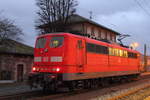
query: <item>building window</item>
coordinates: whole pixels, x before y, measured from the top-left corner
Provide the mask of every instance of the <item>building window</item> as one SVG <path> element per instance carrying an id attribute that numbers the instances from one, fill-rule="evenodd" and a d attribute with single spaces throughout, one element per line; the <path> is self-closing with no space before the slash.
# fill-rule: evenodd
<path id="1" fill-rule="evenodd" d="M 99 30 L 98 33 L 98 38 L 101 39 L 101 30 Z"/>
<path id="2" fill-rule="evenodd" d="M 113 34 L 112 39 L 112 41 L 115 42 L 115 36 Z"/>
<path id="3" fill-rule="evenodd" d="M 87 27 L 87 33 L 90 34 L 91 34 L 91 27 Z"/>
<path id="4" fill-rule="evenodd" d="M 112 36 L 114 35 L 110 34 L 110 39 L 112 42 Z"/>
<path id="5" fill-rule="evenodd" d="M 104 39 L 105 39 L 105 34 L 103 30 L 101 32 L 101 38 Z"/>
<path id="6" fill-rule="evenodd" d="M 110 33 L 107 33 L 107 40 L 110 40 Z"/>
<path id="7" fill-rule="evenodd" d="M 91 35 L 94 36 L 95 36 L 94 29 L 94 27 L 92 27 L 91 30 Z"/>
<path id="8" fill-rule="evenodd" d="M 107 30 L 105 33 L 105 39 L 107 39 Z"/>

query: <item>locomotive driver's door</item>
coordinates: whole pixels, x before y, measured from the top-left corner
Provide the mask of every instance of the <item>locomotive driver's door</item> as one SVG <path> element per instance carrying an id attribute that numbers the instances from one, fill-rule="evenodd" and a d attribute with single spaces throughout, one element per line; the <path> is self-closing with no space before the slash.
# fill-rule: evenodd
<path id="1" fill-rule="evenodd" d="M 82 73 L 84 71 L 85 57 L 85 40 L 81 39 L 80 39 L 78 40 L 77 41 L 77 69 L 79 73 Z"/>

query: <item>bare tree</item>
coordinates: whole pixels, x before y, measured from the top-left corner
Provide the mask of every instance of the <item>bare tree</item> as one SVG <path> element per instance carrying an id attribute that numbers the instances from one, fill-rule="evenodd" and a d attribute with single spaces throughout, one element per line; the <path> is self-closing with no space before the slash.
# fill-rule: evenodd
<path id="1" fill-rule="evenodd" d="M 14 22 L 6 18 L 0 18 L 0 44 L 4 42 L 6 39 L 21 40 L 20 35 L 23 35 L 23 33 L 21 29 L 16 25 L 15 26 Z"/>
<path id="2" fill-rule="evenodd" d="M 76 11 L 77 1 L 75 0 L 37 0 L 36 6 L 37 5 L 39 7 L 39 11 L 37 13 L 39 17 L 38 21 L 37 19 L 36 28 L 38 30 L 40 30 L 41 34 L 43 34 L 51 32 L 56 32 L 65 31 L 65 27 L 68 23 L 68 20 L 69 16 L 73 15 Z"/>

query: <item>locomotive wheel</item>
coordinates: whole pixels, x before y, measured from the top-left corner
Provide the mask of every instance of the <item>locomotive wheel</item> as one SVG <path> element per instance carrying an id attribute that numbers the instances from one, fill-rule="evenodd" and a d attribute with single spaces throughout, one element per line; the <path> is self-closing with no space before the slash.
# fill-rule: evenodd
<path id="1" fill-rule="evenodd" d="M 84 89 L 86 89 L 90 88 L 90 81 L 88 80 L 84 80 Z"/>
<path id="2" fill-rule="evenodd" d="M 44 92 L 56 92 L 57 88 L 57 87 L 55 83 L 46 83 L 48 84 L 44 84 L 43 89 Z"/>
<path id="3" fill-rule="evenodd" d="M 76 85 L 78 90 L 79 89 L 83 89 L 84 87 L 84 82 L 85 81 L 81 80 L 76 82 L 78 83 Z"/>
<path id="4" fill-rule="evenodd" d="M 76 86 L 76 85 L 75 81 L 72 81 L 68 82 L 68 85 L 69 91 L 74 91 Z"/>
<path id="5" fill-rule="evenodd" d="M 99 83 L 98 79 L 92 79 L 91 82 L 91 87 L 94 88 L 98 88 L 99 84 L 97 83 Z"/>
<path id="6" fill-rule="evenodd" d="M 88 87 L 88 88 L 92 88 L 92 81 L 90 80 L 88 80 L 88 85 L 87 83 Z"/>
<path id="7" fill-rule="evenodd" d="M 97 79 L 94 80 L 95 87 L 93 88 L 98 88 L 99 86 L 99 80 Z"/>
<path id="8" fill-rule="evenodd" d="M 104 78 L 100 80 L 100 83 L 102 87 L 105 87 L 109 85 L 109 79 L 105 78 Z"/>
<path id="9" fill-rule="evenodd" d="M 139 75 L 141 74 L 136 74 L 134 77 L 134 81 L 140 80 L 139 79 Z"/>

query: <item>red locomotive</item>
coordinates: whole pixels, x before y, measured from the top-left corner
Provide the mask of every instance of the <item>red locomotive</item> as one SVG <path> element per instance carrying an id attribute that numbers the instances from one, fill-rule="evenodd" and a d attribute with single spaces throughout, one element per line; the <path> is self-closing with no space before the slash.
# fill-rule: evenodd
<path id="1" fill-rule="evenodd" d="M 49 34 L 43 35 L 38 37 L 36 41 L 34 55 L 34 63 L 30 77 L 30 83 L 32 83 L 32 85 L 38 85 L 42 87 L 44 88 L 42 89 L 51 89 L 55 90 L 59 87 L 64 86 L 69 87 L 69 89 L 73 89 L 81 86 L 85 88 L 93 87 L 93 86 L 102 84 L 106 82 L 108 82 L 108 80 L 117 80 L 129 78 L 133 78 L 137 77 L 140 73 L 140 53 L 134 50 L 130 49 L 114 44 L 104 42 L 77 35 L 72 34 L 68 33 L 56 33 L 54 34 Z"/>

